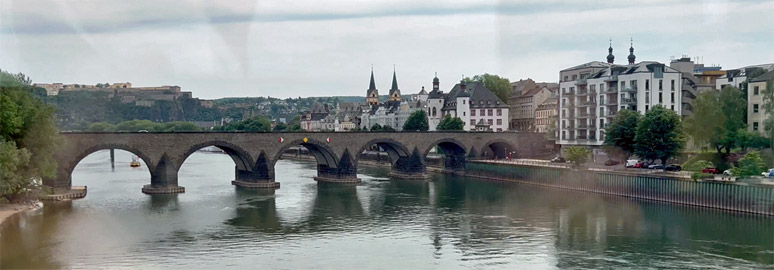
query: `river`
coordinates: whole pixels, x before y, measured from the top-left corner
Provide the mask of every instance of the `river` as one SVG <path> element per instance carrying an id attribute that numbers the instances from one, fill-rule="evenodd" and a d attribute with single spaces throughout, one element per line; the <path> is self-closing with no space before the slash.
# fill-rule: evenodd
<path id="1" fill-rule="evenodd" d="M 388 176 L 389 168 L 359 166 L 359 176 L 364 182 L 358 186 L 319 185 L 311 178 L 316 174 L 313 162 L 282 160 L 276 166 L 276 177 L 282 186 L 274 193 L 236 189 L 231 183 L 235 164 L 227 155 L 197 152 L 188 159 L 180 170 L 179 183 L 186 188 L 185 194 L 148 196 L 139 189 L 150 182 L 148 168 L 129 168 L 130 153 L 116 150 L 116 168 L 111 170 L 108 151 L 99 151 L 80 162 L 73 174 L 73 185 L 88 185 L 87 198 L 69 202 L 53 202 L 10 221 L 0 233 L 0 268 L 146 269 L 153 268 L 219 269 L 224 268 L 304 269 L 317 268 L 352 269 L 374 268 L 391 269 L 483 269 L 628 268 L 745 269 L 774 267 L 774 218 L 770 218 L 698 208 L 515 184 L 488 182 L 456 176 L 435 175 L 432 182 L 391 180 Z"/>

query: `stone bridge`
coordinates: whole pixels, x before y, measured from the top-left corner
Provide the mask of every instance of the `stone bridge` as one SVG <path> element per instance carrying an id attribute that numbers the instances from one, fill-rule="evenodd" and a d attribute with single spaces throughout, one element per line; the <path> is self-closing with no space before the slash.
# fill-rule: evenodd
<path id="1" fill-rule="evenodd" d="M 179 132 L 175 133 L 62 133 L 63 145 L 55 155 L 59 165 L 56 179 L 43 179 L 44 185 L 51 187 L 58 193 L 72 189 L 71 173 L 82 158 L 98 150 L 119 149 L 133 153 L 143 160 L 151 174 L 150 184 L 144 186 L 142 191 L 146 193 L 175 193 L 184 192 L 184 188 L 178 185 L 178 171 L 189 155 L 204 147 L 215 146 L 226 152 L 235 163 L 235 175 L 232 184 L 249 188 L 279 188 L 279 182 L 275 181 L 275 164 L 290 147 L 304 146 L 313 154 L 317 162 L 317 181 L 356 183 L 360 181 L 356 176 L 358 160 L 365 150 L 374 145 L 388 153 L 392 163 L 392 175 L 401 178 L 426 179 L 426 158 L 433 148 L 439 149 L 445 159 L 444 166 L 446 170 L 463 170 L 468 159 L 499 157 L 504 158 L 515 150 L 514 158 L 530 156 L 544 148 L 545 142 L 540 134 L 526 133 L 460 132 L 337 132 L 250 133 L 234 132 Z"/>

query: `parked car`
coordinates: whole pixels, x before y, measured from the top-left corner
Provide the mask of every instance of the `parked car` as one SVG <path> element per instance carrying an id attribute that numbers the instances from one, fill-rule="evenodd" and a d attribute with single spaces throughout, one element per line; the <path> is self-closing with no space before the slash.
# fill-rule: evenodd
<path id="1" fill-rule="evenodd" d="M 639 162 L 638 160 L 634 159 L 632 160 L 627 160 L 625 166 L 627 168 L 635 168 L 635 167 Z"/>
<path id="2" fill-rule="evenodd" d="M 724 176 L 732 176 L 733 174 L 730 169 L 726 169 L 728 170 L 724 170 L 723 173 Z"/>
<path id="3" fill-rule="evenodd" d="M 647 162 L 638 162 L 635 166 L 635 168 L 647 169 L 650 164 Z"/>
<path id="4" fill-rule="evenodd" d="M 663 169 L 666 171 L 681 171 L 681 166 L 676 164 L 670 164 Z"/>
<path id="5" fill-rule="evenodd" d="M 715 174 L 719 174 L 722 172 L 715 168 L 706 168 L 701 170 L 702 173 Z"/>
<path id="6" fill-rule="evenodd" d="M 765 172 L 761 173 L 762 176 L 767 177 L 774 178 L 774 168 L 770 169 Z"/>
<path id="7" fill-rule="evenodd" d="M 646 167 L 649 169 L 664 169 L 664 166 L 661 164 L 653 164 Z"/>
<path id="8" fill-rule="evenodd" d="M 556 163 L 565 163 L 566 161 L 566 159 L 562 157 L 556 157 L 552 159 L 549 161 Z"/>

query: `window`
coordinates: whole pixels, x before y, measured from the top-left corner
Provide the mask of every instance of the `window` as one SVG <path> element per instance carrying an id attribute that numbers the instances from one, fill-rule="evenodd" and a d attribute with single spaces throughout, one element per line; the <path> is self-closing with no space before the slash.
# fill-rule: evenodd
<path id="1" fill-rule="evenodd" d="M 630 88 L 635 89 L 636 91 L 637 87 L 637 82 L 636 80 L 632 80 L 628 83 L 630 84 Z"/>
<path id="2" fill-rule="evenodd" d="M 493 116 L 493 110 L 492 109 L 488 109 L 487 112 L 488 116 Z"/>
<path id="3" fill-rule="evenodd" d="M 753 125 L 753 129 L 754 131 L 758 131 L 759 129 L 759 124 L 758 122 L 754 122 Z"/>
<path id="4" fill-rule="evenodd" d="M 671 80 L 671 91 L 675 91 L 675 80 Z"/>
<path id="5" fill-rule="evenodd" d="M 471 119 L 470 121 L 470 125 L 475 126 L 476 122 L 474 119 Z"/>
<path id="6" fill-rule="evenodd" d="M 759 86 L 754 86 L 754 95 L 759 95 Z"/>
<path id="7" fill-rule="evenodd" d="M 492 119 L 488 119 L 487 122 L 490 126 L 493 124 L 493 120 Z"/>
<path id="8" fill-rule="evenodd" d="M 649 105 L 646 105 L 645 108 L 645 109 L 646 114 L 649 110 Z"/>
<path id="9" fill-rule="evenodd" d="M 599 119 L 599 128 L 604 128 L 604 119 Z"/>
<path id="10" fill-rule="evenodd" d="M 663 103 L 663 100 L 662 95 L 663 97 L 662 93 L 659 93 L 658 103 L 659 101 L 659 103 Z"/>
<path id="11" fill-rule="evenodd" d="M 600 93 L 604 92 L 604 84 L 599 84 L 599 89 Z"/>
<path id="12" fill-rule="evenodd" d="M 437 115 L 436 112 L 437 114 L 436 108 L 437 107 L 433 107 L 432 110 L 432 116 L 436 116 Z"/>
<path id="13" fill-rule="evenodd" d="M 671 93 L 671 103 L 675 103 L 675 93 L 673 93 L 675 92 Z"/>
<path id="14" fill-rule="evenodd" d="M 590 91 L 591 93 L 595 93 L 596 91 L 596 85 L 591 85 L 590 87 Z"/>
<path id="15" fill-rule="evenodd" d="M 502 109 L 497 109 L 497 116 L 502 116 Z"/>
<path id="16" fill-rule="evenodd" d="M 463 99 L 462 102 L 463 100 L 463 105 L 466 104 L 466 100 Z"/>
<path id="17" fill-rule="evenodd" d="M 753 112 L 755 113 L 759 113 L 759 104 L 754 104 L 753 107 Z"/>
<path id="18" fill-rule="evenodd" d="M 480 116 L 486 116 L 485 111 L 484 109 L 480 109 Z"/>
<path id="19" fill-rule="evenodd" d="M 497 119 L 496 123 L 498 124 L 496 125 L 502 125 L 502 119 Z"/>
<path id="20" fill-rule="evenodd" d="M 476 110 L 474 109 L 472 110 L 471 111 L 471 116 L 476 116 Z"/>
<path id="21" fill-rule="evenodd" d="M 497 132 L 502 132 L 502 128 L 497 128 Z"/>
<path id="22" fill-rule="evenodd" d="M 675 111 L 673 110 L 675 110 L 674 105 L 671 105 L 671 110 Z"/>
<path id="23" fill-rule="evenodd" d="M 604 116 L 604 107 L 600 107 L 599 110 L 599 116 Z"/>
<path id="24" fill-rule="evenodd" d="M 567 92 L 566 93 L 566 88 L 562 88 L 562 93 L 566 94 Z"/>
<path id="25" fill-rule="evenodd" d="M 649 79 L 646 79 L 645 82 L 645 90 L 649 90 Z"/>
<path id="26" fill-rule="evenodd" d="M 463 111 L 463 116 L 466 116 L 466 112 Z"/>
<path id="27" fill-rule="evenodd" d="M 621 90 L 624 90 L 625 88 L 625 84 L 626 86 L 625 81 L 621 81 L 621 88 L 620 86 Z"/>
<path id="28" fill-rule="evenodd" d="M 564 81 L 568 81 L 568 76 L 564 76 L 563 82 Z"/>
<path id="29" fill-rule="evenodd" d="M 579 75 L 572 75 L 572 79 L 573 81 L 577 80 L 578 76 Z"/>
<path id="30" fill-rule="evenodd" d="M 645 95 L 645 103 L 649 103 L 649 92 L 646 92 Z"/>
<path id="31" fill-rule="evenodd" d="M 659 80 L 658 82 L 659 84 L 658 88 L 659 86 L 659 91 L 662 91 L 663 89 L 663 80 Z"/>

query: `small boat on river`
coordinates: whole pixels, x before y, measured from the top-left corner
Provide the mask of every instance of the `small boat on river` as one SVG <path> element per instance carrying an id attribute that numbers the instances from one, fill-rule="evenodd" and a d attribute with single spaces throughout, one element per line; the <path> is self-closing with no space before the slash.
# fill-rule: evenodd
<path id="1" fill-rule="evenodd" d="M 141 165 L 137 156 L 133 156 L 132 159 L 132 161 L 130 163 L 130 167 L 140 167 Z"/>

